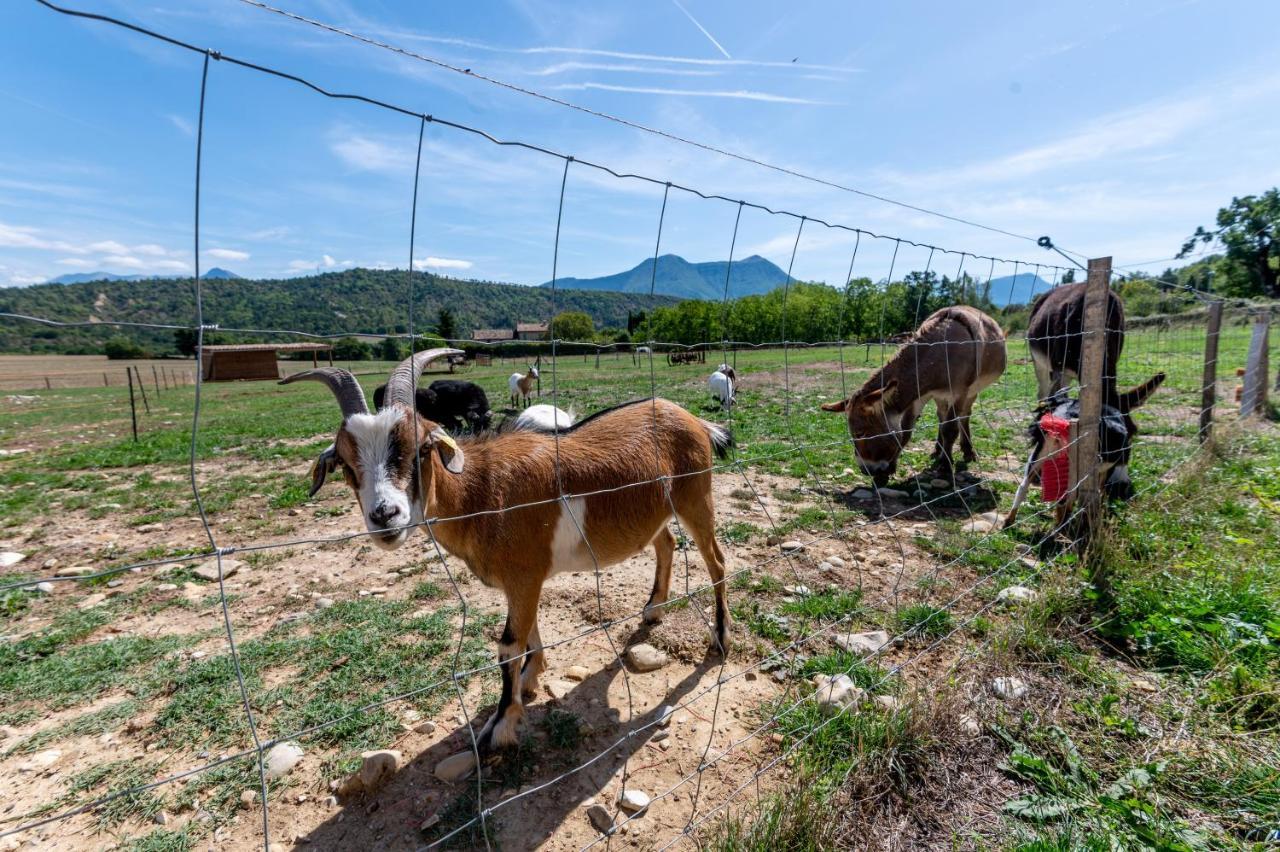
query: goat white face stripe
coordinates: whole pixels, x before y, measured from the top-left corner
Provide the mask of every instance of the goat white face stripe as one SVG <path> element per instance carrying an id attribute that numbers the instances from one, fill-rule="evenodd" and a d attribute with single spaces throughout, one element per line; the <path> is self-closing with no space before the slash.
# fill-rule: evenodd
<path id="1" fill-rule="evenodd" d="M 354 414 L 346 421 L 345 428 L 356 444 L 360 471 L 360 488 L 359 499 L 365 515 L 367 528 L 372 532 L 383 528 L 369 520 L 369 514 L 380 504 L 399 509 L 396 526 L 409 522 L 412 516 L 409 495 L 393 483 L 387 468 L 387 459 L 393 437 L 392 431 L 403 414 L 396 408 L 388 408 L 376 414 Z"/>

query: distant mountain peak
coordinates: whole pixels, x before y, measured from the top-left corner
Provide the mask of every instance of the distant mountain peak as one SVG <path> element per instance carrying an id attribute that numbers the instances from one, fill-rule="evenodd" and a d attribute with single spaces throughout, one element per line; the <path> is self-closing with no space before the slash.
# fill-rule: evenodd
<path id="1" fill-rule="evenodd" d="M 654 293 L 686 299 L 706 299 L 718 301 L 724 297 L 726 272 L 729 276 L 729 295 L 733 298 L 766 293 L 786 283 L 788 275 L 774 263 L 758 255 L 753 255 L 733 261 L 731 271 L 727 261 L 691 262 L 676 254 L 662 254 L 656 260 L 648 257 L 629 270 L 611 275 L 593 278 L 558 278 L 555 283 L 557 288 L 635 293 L 648 293 L 652 287 Z"/>
<path id="2" fill-rule="evenodd" d="M 125 275 L 99 271 L 83 273 L 68 273 L 50 279 L 44 283 L 51 284 L 76 284 L 100 281 L 124 281 L 129 282 L 166 278 L 172 278 L 173 276 L 142 274 L 129 274 Z M 212 267 L 201 275 L 201 279 L 228 280 L 242 279 L 240 275 L 219 267 Z"/>
<path id="3" fill-rule="evenodd" d="M 200 276 L 205 279 L 240 279 L 243 277 L 228 270 L 218 267 L 212 267 Z"/>

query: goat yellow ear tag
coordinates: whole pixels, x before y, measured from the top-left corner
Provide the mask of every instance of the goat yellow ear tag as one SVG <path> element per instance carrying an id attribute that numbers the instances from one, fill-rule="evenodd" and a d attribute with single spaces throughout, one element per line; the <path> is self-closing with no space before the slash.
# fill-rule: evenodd
<path id="1" fill-rule="evenodd" d="M 451 450 L 456 452 L 458 450 L 458 446 L 452 437 L 446 434 L 442 433 L 436 436 L 436 438 L 439 442 L 443 444 Z"/>

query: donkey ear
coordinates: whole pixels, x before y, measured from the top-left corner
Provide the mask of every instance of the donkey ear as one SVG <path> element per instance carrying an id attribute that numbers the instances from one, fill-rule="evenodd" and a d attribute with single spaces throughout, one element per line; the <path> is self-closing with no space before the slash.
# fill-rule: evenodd
<path id="1" fill-rule="evenodd" d="M 880 397 L 881 404 L 887 407 L 892 405 L 896 396 L 897 386 L 897 381 L 895 378 L 883 386 L 882 393 Z"/>
<path id="2" fill-rule="evenodd" d="M 832 412 L 843 412 L 847 409 L 848 399 L 842 399 L 838 401 L 829 403 L 825 403 L 821 405 L 821 410 Z"/>
<path id="3" fill-rule="evenodd" d="M 453 474 L 460 474 L 464 468 L 465 458 L 462 450 L 451 436 L 441 427 L 437 427 L 430 432 L 431 446 L 439 455 L 442 463 L 447 471 Z"/>
<path id="4" fill-rule="evenodd" d="M 328 475 L 336 469 L 337 461 L 335 445 L 331 443 L 319 456 L 311 468 L 312 485 L 308 496 L 313 498 L 323 485 Z"/>

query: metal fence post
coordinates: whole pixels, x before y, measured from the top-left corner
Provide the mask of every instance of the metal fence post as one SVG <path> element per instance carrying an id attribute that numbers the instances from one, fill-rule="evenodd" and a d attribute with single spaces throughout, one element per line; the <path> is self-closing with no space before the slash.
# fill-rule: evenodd
<path id="1" fill-rule="evenodd" d="M 157 397 L 160 395 L 160 382 L 157 368 L 154 364 L 151 366 L 154 384 Z"/>
<path id="2" fill-rule="evenodd" d="M 1202 445 L 1211 438 L 1213 419 L 1213 411 L 1216 399 L 1217 366 L 1220 331 L 1223 308 L 1223 302 L 1218 300 L 1211 303 L 1209 307 L 1202 381 L 1202 392 L 1198 438 Z"/>
<path id="3" fill-rule="evenodd" d="M 1268 356 L 1270 311 L 1265 311 L 1256 315 L 1247 359 L 1244 386 L 1240 409 L 1240 417 L 1244 418 L 1256 414 L 1265 416 L 1268 399 Z"/>
<path id="4" fill-rule="evenodd" d="M 1114 381 L 1116 377 L 1104 377 L 1107 308 L 1112 261 L 1110 257 L 1089 260 L 1087 284 L 1082 329 L 1080 377 L 1080 412 L 1077 441 L 1073 443 L 1071 486 L 1080 510 L 1079 533 L 1082 547 L 1087 546 L 1097 526 L 1101 512 L 1101 483 L 1097 481 L 1099 436 L 1098 431 L 1104 394 L 1104 381 Z M 1105 577 L 1094 577 L 1094 586 L 1100 589 L 1105 585 Z"/>

